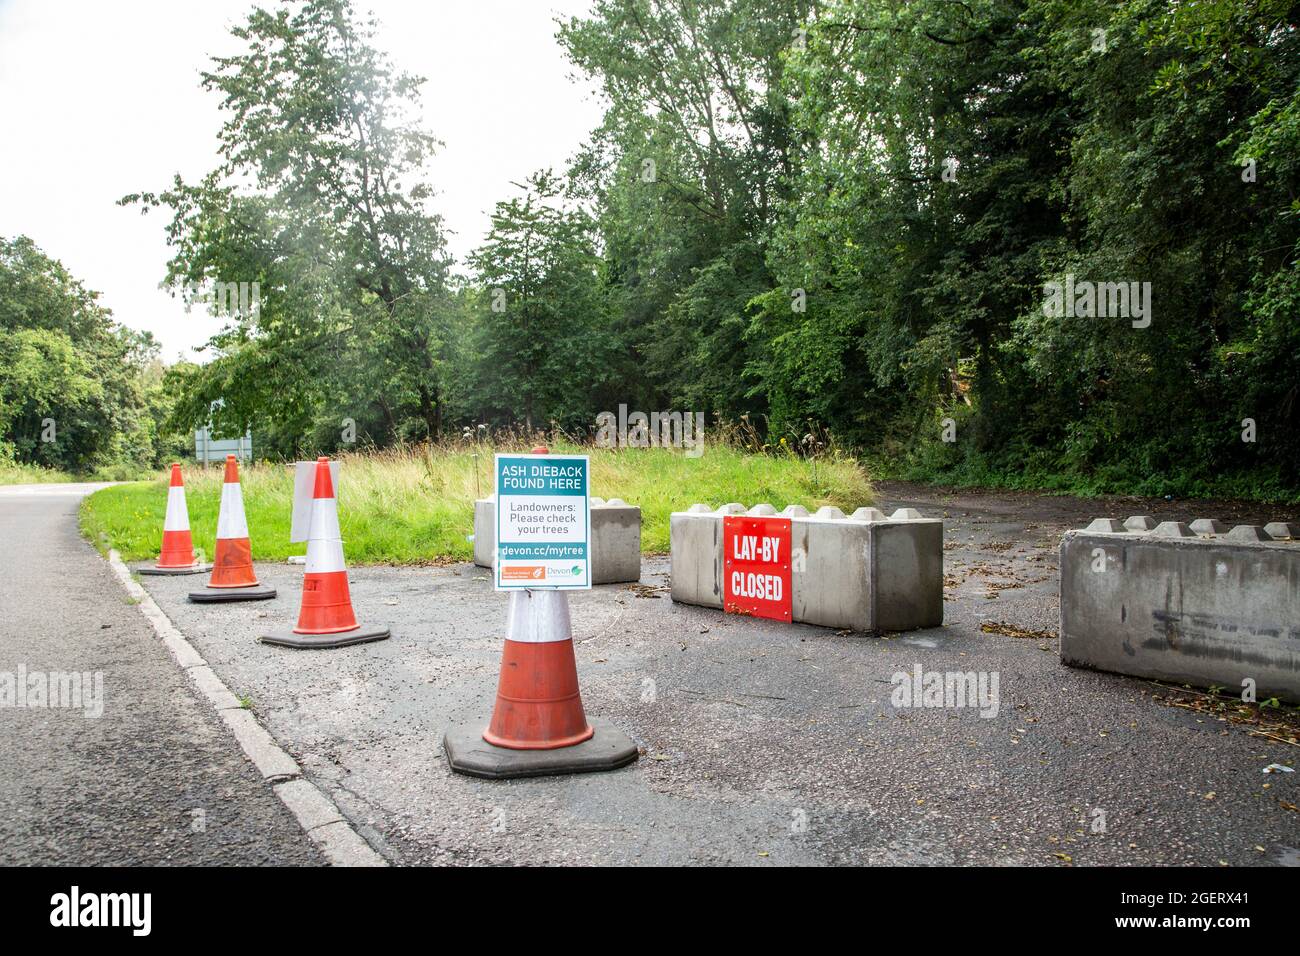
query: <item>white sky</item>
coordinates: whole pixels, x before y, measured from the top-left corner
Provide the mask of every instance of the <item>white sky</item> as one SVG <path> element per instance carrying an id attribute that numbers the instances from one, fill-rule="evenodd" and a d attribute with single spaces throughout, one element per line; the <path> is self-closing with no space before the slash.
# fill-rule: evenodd
<path id="1" fill-rule="evenodd" d="M 116 200 L 130 192 L 163 190 L 176 172 L 194 181 L 217 165 L 218 97 L 199 90 L 199 75 L 211 55 L 238 49 L 227 30 L 257 4 L 243 0 L 0 0 L 0 236 L 27 235 L 100 296 L 121 323 L 150 331 L 162 342 L 164 360 L 190 356 L 222 324 L 197 308 L 190 314 L 160 286 L 169 254 L 163 231 L 169 215 L 161 209 L 142 217 L 138 207 L 117 207 Z M 482 241 L 493 204 L 516 192 L 510 184 L 545 166 L 561 169 L 601 118 L 600 101 L 591 86 L 569 79 L 574 72 L 554 39 L 554 17 L 586 13 L 591 0 L 357 0 L 358 10 L 372 10 L 381 24 L 376 43 L 399 68 L 424 76 L 425 127 L 446 145 L 431 167 L 437 195 L 431 206 L 445 218 L 451 252 L 460 260 Z"/>

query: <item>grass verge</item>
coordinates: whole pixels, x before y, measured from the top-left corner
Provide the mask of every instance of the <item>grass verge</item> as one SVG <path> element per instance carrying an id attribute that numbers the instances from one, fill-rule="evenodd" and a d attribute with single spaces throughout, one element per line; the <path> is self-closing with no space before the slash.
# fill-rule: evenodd
<path id="1" fill-rule="evenodd" d="M 338 491 L 341 529 L 349 562 L 358 564 L 423 564 L 470 559 L 474 500 L 493 491 L 493 453 L 527 449 L 481 445 L 436 446 L 346 456 L 342 461 Z M 812 509 L 829 503 L 849 512 L 874 500 L 865 473 L 850 458 L 834 455 L 806 459 L 792 454 L 754 454 L 735 447 L 713 445 L 695 460 L 668 449 L 604 449 L 557 444 L 553 451 L 591 455 L 593 496 L 618 497 L 642 508 L 642 549 L 649 553 L 669 550 L 669 514 L 699 501 L 715 506 L 735 500 L 749 506 L 765 501 L 780 509 L 794 502 Z M 80 517 L 83 533 L 102 550 L 115 547 L 125 560 L 147 560 L 158 554 L 168 491 L 164 475 L 153 480 L 103 489 L 84 500 Z M 241 485 L 255 559 L 278 560 L 306 552 L 304 544 L 289 544 L 293 486 L 292 465 L 259 462 L 242 470 Z M 190 466 L 184 472 L 194 546 L 210 556 L 213 552 L 223 470 Z"/>

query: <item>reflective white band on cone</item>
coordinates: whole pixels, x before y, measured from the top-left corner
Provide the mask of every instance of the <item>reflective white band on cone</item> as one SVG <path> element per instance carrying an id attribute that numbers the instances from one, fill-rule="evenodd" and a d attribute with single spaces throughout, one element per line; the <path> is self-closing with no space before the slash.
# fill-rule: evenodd
<path id="1" fill-rule="evenodd" d="M 167 506 L 164 525 L 164 531 L 190 531 L 184 488 L 180 486 L 173 486 L 169 488 Z"/>
<path id="2" fill-rule="evenodd" d="M 305 570 L 305 574 L 333 573 L 346 570 L 337 513 L 337 500 L 333 498 L 317 498 L 313 501 Z"/>
<path id="3" fill-rule="evenodd" d="M 506 640 L 522 643 L 548 643 L 572 640 L 571 622 L 567 594 L 554 590 L 525 590 L 511 592 L 509 605 Z"/>
<path id="4" fill-rule="evenodd" d="M 216 539 L 242 539 L 250 537 L 242 499 L 241 486 L 237 483 L 224 483 L 222 491 Z"/>

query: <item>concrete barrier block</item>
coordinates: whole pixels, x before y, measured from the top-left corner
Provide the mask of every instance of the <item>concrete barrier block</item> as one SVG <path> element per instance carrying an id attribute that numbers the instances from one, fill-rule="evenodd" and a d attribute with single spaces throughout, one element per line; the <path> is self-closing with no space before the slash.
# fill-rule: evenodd
<path id="1" fill-rule="evenodd" d="M 716 513 L 721 514 L 744 514 L 746 510 L 744 504 L 732 502 L 722 505 L 717 509 Z"/>
<path id="2" fill-rule="evenodd" d="M 1300 525 L 1286 522 L 1272 522 L 1264 525 L 1264 530 L 1272 539 L 1279 540 L 1292 540 L 1300 538 Z"/>
<path id="3" fill-rule="evenodd" d="M 1190 530 L 1195 534 L 1203 536 L 1226 534 L 1229 530 L 1229 527 L 1225 523 L 1213 518 L 1199 518 L 1190 523 Z"/>
<path id="4" fill-rule="evenodd" d="M 795 504 L 790 504 L 781 512 L 781 516 L 793 518 L 796 517 L 809 517 L 809 512 L 805 507 Z"/>
<path id="5" fill-rule="evenodd" d="M 1153 536 L 1158 537 L 1185 538 L 1196 536 L 1186 524 L 1181 522 L 1167 521 L 1159 524 L 1149 533 Z"/>
<path id="6" fill-rule="evenodd" d="M 480 567 L 492 568 L 495 555 L 495 501 L 493 497 L 475 500 L 474 515 L 474 536 L 473 547 L 474 563 Z"/>
<path id="7" fill-rule="evenodd" d="M 1090 532 L 1094 531 L 1112 533 L 1122 533 L 1126 530 L 1123 525 L 1118 519 L 1104 518 L 1099 518 L 1093 520 L 1085 530 Z"/>
<path id="8" fill-rule="evenodd" d="M 641 538 L 641 512 L 639 507 L 628 505 L 620 499 L 603 500 L 594 496 L 590 500 L 591 539 L 591 571 L 593 584 L 634 582 L 640 580 Z M 494 496 L 475 501 L 474 526 L 474 563 L 481 567 L 492 569 L 495 556 L 496 513 Z"/>
<path id="9" fill-rule="evenodd" d="M 1069 665 L 1201 686 L 1223 686 L 1237 691 L 1249 677 L 1261 699 L 1274 696 L 1300 702 L 1300 547 L 1268 540 L 1256 526 L 1239 526 L 1223 537 L 1196 537 L 1179 522 L 1168 522 L 1176 531 L 1170 535 L 1069 531 L 1061 544 L 1060 656 Z"/>
<path id="10" fill-rule="evenodd" d="M 747 513 L 754 516 L 775 516 L 777 513 L 775 508 L 768 503 L 760 503 L 749 509 Z"/>
<path id="11" fill-rule="evenodd" d="M 1124 522 L 1124 526 L 1126 530 L 1134 532 L 1144 532 L 1152 530 L 1156 527 L 1156 522 L 1150 516 L 1140 515 L 1138 516 L 1130 516 Z"/>
<path id="12" fill-rule="evenodd" d="M 1247 543 L 1272 541 L 1272 537 L 1259 526 L 1249 525 L 1237 525 L 1225 536 L 1226 540 Z"/>
<path id="13" fill-rule="evenodd" d="M 793 513 L 792 506 L 782 515 L 791 519 L 791 605 L 793 621 L 867 632 L 907 630 L 941 625 L 943 617 L 943 521 L 934 519 L 850 521 L 836 508 L 826 506 L 813 515 Z M 672 558 L 671 592 L 673 601 L 722 609 L 724 601 L 723 515 L 720 510 L 709 515 L 690 511 L 670 515 Z"/>
<path id="14" fill-rule="evenodd" d="M 899 508 L 890 516 L 891 520 L 914 520 L 921 519 L 922 515 L 918 510 L 911 508 Z"/>
<path id="15" fill-rule="evenodd" d="M 701 513 L 710 513 L 714 510 L 710 505 L 699 503 L 692 504 L 688 510 L 688 513 L 696 514 Z"/>
<path id="16" fill-rule="evenodd" d="M 702 513 L 693 511 L 670 514 L 671 582 L 671 598 L 678 602 L 721 609 L 723 605 L 722 568 L 722 520 L 719 512 Z"/>
<path id="17" fill-rule="evenodd" d="M 614 498 L 599 506 L 590 508 L 592 579 L 593 584 L 622 583 L 639 581 L 641 572 L 641 509 Z"/>
<path id="18" fill-rule="evenodd" d="M 850 516 L 851 520 L 860 521 L 869 521 L 871 522 L 887 520 L 887 516 L 881 510 L 874 507 L 860 507 Z"/>

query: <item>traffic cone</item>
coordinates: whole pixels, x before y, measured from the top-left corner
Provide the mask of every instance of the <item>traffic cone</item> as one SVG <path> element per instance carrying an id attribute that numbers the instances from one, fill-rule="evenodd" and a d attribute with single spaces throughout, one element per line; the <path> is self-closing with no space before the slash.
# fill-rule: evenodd
<path id="1" fill-rule="evenodd" d="M 255 575 L 251 559 L 251 545 L 243 503 L 236 456 L 227 455 L 215 546 L 213 569 L 208 587 L 189 594 L 189 600 L 197 602 L 227 602 L 270 599 L 276 597 L 276 590 L 260 584 Z"/>
<path id="2" fill-rule="evenodd" d="M 637 759 L 638 748 L 630 738 L 601 719 L 587 720 L 580 696 L 567 592 L 560 590 L 527 589 L 510 593 L 507 626 L 495 708 L 485 731 L 480 722 L 452 727 L 444 737 L 444 747 L 452 770 L 479 777 L 502 778 L 584 772 L 616 769 Z M 543 447 L 533 454 L 548 453 Z"/>
<path id="3" fill-rule="evenodd" d="M 317 463 L 302 597 L 298 625 L 291 630 L 278 631 L 260 638 L 263 643 L 296 648 L 330 648 L 385 639 L 391 635 L 388 627 L 360 627 L 353 612 L 337 513 L 337 506 L 328 457 L 319 457 Z"/>
<path id="4" fill-rule="evenodd" d="M 211 568 L 211 564 L 205 564 L 197 560 L 193 547 L 181 469 L 179 463 L 172 463 L 170 483 L 160 556 L 156 565 L 152 567 L 139 569 L 138 573 L 146 575 L 185 575 L 205 572 Z"/>
<path id="5" fill-rule="evenodd" d="M 563 748 L 591 739 L 594 732 L 586 719 L 580 696 L 567 595 L 560 591 L 525 590 L 511 593 L 507 627 L 495 707 L 488 729 L 483 732 L 483 739 L 494 746 L 523 750 Z"/>

